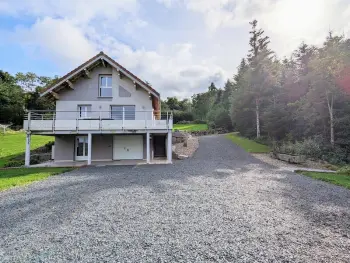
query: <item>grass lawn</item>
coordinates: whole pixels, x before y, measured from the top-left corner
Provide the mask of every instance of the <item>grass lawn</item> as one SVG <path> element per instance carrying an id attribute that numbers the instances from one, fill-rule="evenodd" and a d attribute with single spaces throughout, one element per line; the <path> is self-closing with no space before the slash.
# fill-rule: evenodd
<path id="1" fill-rule="evenodd" d="M 25 143 L 26 137 L 25 133 L 21 132 L 22 133 L 16 133 L 10 134 L 0 135 L 0 168 L 4 166 L 10 159 L 15 157 L 25 152 Z M 31 149 L 33 150 L 42 146 L 49 142 L 54 140 L 55 137 L 47 136 L 31 135 Z"/>
<path id="2" fill-rule="evenodd" d="M 58 174 L 72 170 L 74 168 L 48 168 L 44 167 L 42 168 L 20 168 L 4 169 L 0 169 L 0 191 L 16 186 L 25 185 L 35 181 L 39 181 L 47 178 L 52 175 Z"/>
<path id="3" fill-rule="evenodd" d="M 174 124 L 173 129 L 173 130 L 188 131 L 203 131 L 208 130 L 208 125 L 206 124 Z"/>
<path id="4" fill-rule="evenodd" d="M 226 138 L 230 139 L 231 141 L 239 146 L 245 150 L 250 153 L 266 153 L 270 152 L 270 148 L 267 146 L 248 139 L 240 136 L 236 133 L 232 133 L 227 135 L 226 134 Z"/>
<path id="5" fill-rule="evenodd" d="M 297 171 L 297 173 L 316 179 L 331 183 L 337 185 L 342 186 L 346 188 L 350 189 L 350 176 L 348 175 L 336 173 L 329 173 L 317 172 L 301 171 Z"/>

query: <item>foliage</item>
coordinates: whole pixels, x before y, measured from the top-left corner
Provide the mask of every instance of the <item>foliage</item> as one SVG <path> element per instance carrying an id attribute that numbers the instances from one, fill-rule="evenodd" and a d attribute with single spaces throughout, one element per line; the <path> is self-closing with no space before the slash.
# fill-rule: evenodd
<path id="1" fill-rule="evenodd" d="M 12 160 L 8 161 L 3 167 L 5 168 L 12 167 L 19 167 L 24 166 L 25 162 L 24 164 L 24 160 Z"/>
<path id="2" fill-rule="evenodd" d="M 273 146 L 273 152 L 286 154 L 295 155 L 304 155 L 311 158 L 319 159 L 322 157 L 323 151 L 319 139 L 315 138 L 309 138 L 302 141 L 290 142 L 291 141 L 283 142 L 280 144 L 275 143 Z"/>
<path id="3" fill-rule="evenodd" d="M 337 169 L 337 173 L 341 174 L 345 174 L 349 176 L 350 176 L 350 165 L 348 165 L 341 167 L 338 171 Z"/>
<path id="4" fill-rule="evenodd" d="M 231 141 L 239 146 L 248 152 L 253 153 L 266 153 L 270 151 L 270 148 L 267 146 L 248 139 L 240 136 L 239 135 L 238 133 L 233 133 L 226 135 L 226 138 L 230 139 Z"/>
<path id="5" fill-rule="evenodd" d="M 26 137 L 25 133 L 21 132 L 21 133 L 10 134 L 0 135 L 0 167 L 4 167 L 8 161 L 22 154 L 24 154 L 25 150 L 25 143 Z M 33 150 L 43 146 L 48 143 L 53 142 L 54 138 L 50 136 L 31 135 L 31 149 Z"/>
<path id="6" fill-rule="evenodd" d="M 173 128 L 173 130 L 188 131 L 204 131 L 208 130 L 208 125 L 206 124 L 175 124 Z"/>
<path id="7" fill-rule="evenodd" d="M 194 117 L 193 119 L 193 114 L 191 112 L 179 111 L 174 111 L 173 114 L 173 121 L 175 124 L 180 122 L 187 121 L 193 121 Z"/>
<path id="8" fill-rule="evenodd" d="M 35 181 L 43 180 L 52 175 L 63 173 L 72 170 L 71 168 L 14 168 L 10 169 L 0 169 L 0 191 L 13 187 L 17 186 L 26 185 Z"/>
<path id="9" fill-rule="evenodd" d="M 316 179 L 331 183 L 337 185 L 342 186 L 348 189 L 350 189 L 350 176 L 345 174 L 337 173 L 326 173 L 318 172 L 300 171 L 296 171 L 300 174 Z"/>
<path id="10" fill-rule="evenodd" d="M 33 73 L 18 73 L 14 76 L 13 76 L 6 72 L 0 70 L 0 123 L 18 125 L 22 125 L 25 109 L 37 109 L 35 110 L 54 109 L 55 104 L 53 98 L 47 96 L 40 98 L 40 91 L 47 85 L 53 81 L 58 77 L 52 78 L 42 76 L 38 76 Z"/>
<path id="11" fill-rule="evenodd" d="M 257 21 L 252 21 L 249 42 L 251 48 L 246 57 L 242 59 L 233 80 L 229 108 L 229 112 L 234 129 L 244 136 L 250 138 L 262 136 L 268 138 L 268 141 L 277 141 L 279 150 L 286 152 L 304 154 L 316 158 L 321 158 L 336 164 L 350 162 L 350 99 L 350 40 L 342 36 L 335 36 L 330 32 L 324 43 L 321 47 L 310 46 L 303 42 L 293 53 L 291 57 L 278 60 L 269 48 L 269 37 L 264 35 L 264 31 L 257 28 Z M 313 141 L 315 137 L 319 138 L 317 142 Z"/>

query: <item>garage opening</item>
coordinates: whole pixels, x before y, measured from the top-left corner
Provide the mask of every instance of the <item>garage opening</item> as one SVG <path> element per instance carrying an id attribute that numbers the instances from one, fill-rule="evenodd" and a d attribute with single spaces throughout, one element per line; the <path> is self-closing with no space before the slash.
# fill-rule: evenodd
<path id="1" fill-rule="evenodd" d="M 166 135 L 154 135 L 153 137 L 153 141 L 154 157 L 166 157 Z"/>
<path id="2" fill-rule="evenodd" d="M 141 135 L 115 135 L 113 141 L 113 159 L 116 160 L 138 160 L 143 159 L 143 136 Z"/>

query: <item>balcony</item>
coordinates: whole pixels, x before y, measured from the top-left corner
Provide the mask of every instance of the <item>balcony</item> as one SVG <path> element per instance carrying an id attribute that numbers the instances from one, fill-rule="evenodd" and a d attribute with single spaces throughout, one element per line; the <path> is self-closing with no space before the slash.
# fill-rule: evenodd
<path id="1" fill-rule="evenodd" d="M 173 117 L 171 112 L 141 111 L 126 111 L 112 111 L 107 112 L 103 111 L 90 111 L 86 112 L 70 111 L 28 111 L 25 115 L 23 129 L 27 131 L 46 133 L 63 133 L 67 132 L 74 133 L 85 132 L 100 133 L 104 132 L 108 133 L 119 132 L 134 132 L 140 130 L 169 130 L 173 128 Z"/>

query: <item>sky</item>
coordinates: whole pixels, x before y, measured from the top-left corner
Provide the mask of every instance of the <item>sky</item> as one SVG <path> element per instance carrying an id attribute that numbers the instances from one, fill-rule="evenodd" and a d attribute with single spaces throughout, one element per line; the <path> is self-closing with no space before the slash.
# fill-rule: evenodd
<path id="1" fill-rule="evenodd" d="M 271 47 L 279 57 L 290 56 L 302 41 L 314 45 L 321 45 L 329 31 L 350 36 L 350 0 L 0 0 L 0 68 L 13 74 L 17 72 L 31 72 L 45 76 L 62 76 L 101 51 L 112 57 L 129 70 L 152 85 L 163 97 L 174 96 L 181 98 L 189 97 L 193 94 L 206 91 L 212 81 L 220 88 L 235 73 L 240 61 L 248 53 L 249 29 L 249 22 L 256 18 L 271 40 Z"/>

